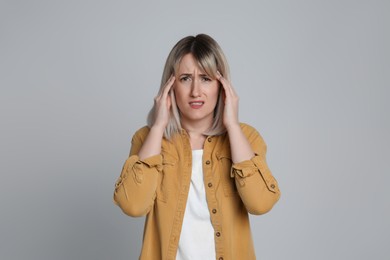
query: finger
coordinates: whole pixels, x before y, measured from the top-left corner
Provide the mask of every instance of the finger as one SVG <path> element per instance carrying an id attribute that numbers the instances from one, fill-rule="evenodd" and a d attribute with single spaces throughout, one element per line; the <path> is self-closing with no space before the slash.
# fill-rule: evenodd
<path id="1" fill-rule="evenodd" d="M 224 86 L 228 83 L 227 82 L 223 77 L 222 75 L 218 70 L 217 73 L 217 77 L 218 81 L 220 81 L 224 89 L 226 90 L 226 86 Z"/>
<path id="2" fill-rule="evenodd" d="M 221 83 L 225 91 L 226 92 L 228 92 L 225 94 L 236 95 L 236 93 L 235 92 L 229 81 L 225 79 L 219 71 L 217 71 L 217 76 L 218 76 L 217 78 Z"/>
<path id="3" fill-rule="evenodd" d="M 174 77 L 172 74 L 165 84 L 162 89 L 161 88 L 157 96 L 156 95 L 156 99 L 160 99 L 165 95 L 166 97 L 166 92 L 170 92 L 169 91 L 172 86 L 171 83 L 172 85 L 174 81 Z"/>
<path id="4" fill-rule="evenodd" d="M 223 78 L 223 77 L 221 73 L 217 70 L 217 78 L 220 82 Z"/>
<path id="5" fill-rule="evenodd" d="M 175 77 L 172 75 L 169 79 L 164 87 L 162 95 L 164 96 L 168 95 L 169 92 L 173 85 L 175 81 Z"/>

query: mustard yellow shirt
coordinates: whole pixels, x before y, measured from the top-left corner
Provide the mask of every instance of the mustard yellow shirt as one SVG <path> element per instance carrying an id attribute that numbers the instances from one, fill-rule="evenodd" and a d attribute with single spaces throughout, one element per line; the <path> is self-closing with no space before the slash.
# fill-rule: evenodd
<path id="1" fill-rule="evenodd" d="M 191 178 L 192 166 L 192 153 L 188 134 L 184 129 L 170 140 L 163 139 L 161 153 L 141 161 L 137 155 L 149 131 L 149 127 L 143 127 L 135 133 L 132 139 L 132 144 L 129 157 L 125 162 L 121 173 L 115 185 L 114 201 L 122 210 L 126 214 L 133 217 L 146 216 L 142 250 L 139 259 L 144 260 L 174 260 L 176 256 Z M 246 124 L 241 124 L 242 129 L 256 155 L 250 160 L 232 164 L 229 140 L 227 133 L 219 136 L 208 136 L 204 144 L 203 159 L 203 170 L 207 201 L 215 236 L 216 260 L 247 260 L 256 259 L 250 228 L 248 213 L 259 215 L 268 212 L 278 200 L 280 196 L 279 188 L 266 163 L 266 145 L 258 132 L 252 127 Z"/>

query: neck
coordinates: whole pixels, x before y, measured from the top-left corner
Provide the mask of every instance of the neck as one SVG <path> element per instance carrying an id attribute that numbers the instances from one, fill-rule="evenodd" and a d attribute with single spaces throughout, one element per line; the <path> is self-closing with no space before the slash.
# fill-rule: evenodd
<path id="1" fill-rule="evenodd" d="M 182 120 L 181 123 L 182 127 L 187 131 L 190 137 L 194 136 L 195 137 L 203 136 L 206 131 L 210 128 L 212 124 L 212 120 L 209 120 L 205 121 L 206 120 L 193 121 L 189 122 L 185 120 Z"/>
<path id="2" fill-rule="evenodd" d="M 206 138 L 204 134 L 210 127 L 211 124 L 206 124 L 203 122 L 190 122 L 192 123 L 184 122 L 182 120 L 182 126 L 187 132 L 189 136 L 191 146 L 192 150 L 203 149 L 203 145 Z"/>
<path id="3" fill-rule="evenodd" d="M 205 135 L 201 134 L 188 132 L 189 136 L 189 139 L 191 147 L 192 150 L 196 150 L 203 149 L 204 144 L 206 137 Z"/>

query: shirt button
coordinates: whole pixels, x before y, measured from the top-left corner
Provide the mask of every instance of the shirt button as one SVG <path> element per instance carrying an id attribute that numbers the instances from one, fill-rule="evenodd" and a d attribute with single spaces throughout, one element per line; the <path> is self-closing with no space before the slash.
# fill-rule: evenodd
<path id="1" fill-rule="evenodd" d="M 272 184 L 269 186 L 273 189 L 275 189 L 275 186 L 276 185 Z"/>
<path id="2" fill-rule="evenodd" d="M 216 208 L 215 210 L 214 208 L 212 211 L 213 214 L 216 214 L 217 212 Z"/>
<path id="3" fill-rule="evenodd" d="M 208 161 L 207 159 L 206 164 L 209 165 L 210 163 L 209 159 Z"/>
<path id="4" fill-rule="evenodd" d="M 219 260 L 223 260 L 223 257 L 219 257 Z"/>
<path id="5" fill-rule="evenodd" d="M 208 139 L 208 142 L 212 142 L 212 138 L 210 136 Z"/>
<path id="6" fill-rule="evenodd" d="M 221 233 L 220 232 L 216 232 L 216 236 L 219 237 L 221 236 Z"/>
<path id="7" fill-rule="evenodd" d="M 208 182 L 208 187 L 212 188 L 211 187 L 213 186 L 211 182 L 209 184 Z"/>

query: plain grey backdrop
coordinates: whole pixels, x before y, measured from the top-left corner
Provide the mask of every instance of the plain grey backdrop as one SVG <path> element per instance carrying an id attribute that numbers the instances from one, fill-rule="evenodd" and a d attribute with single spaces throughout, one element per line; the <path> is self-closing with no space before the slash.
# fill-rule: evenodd
<path id="1" fill-rule="evenodd" d="M 389 201 L 390 91 L 390 1 L 315 0 L 311 1 L 143 1 L 17 1 L 4 1 L 0 2 L 0 114 L 1 118 L 0 153 L 1 180 L 0 185 L 0 260 L 39 259 L 78 260 L 138 259 L 144 220 L 127 217 L 112 202 L 114 184 L 129 153 L 131 135 L 143 125 L 158 89 L 165 59 L 173 45 L 184 36 L 207 32 L 219 42 L 230 62 L 233 84 L 240 97 L 240 120 L 258 128 L 268 145 L 268 163 L 281 187 L 282 197 L 273 210 L 266 215 L 251 217 L 253 235 L 258 259 L 271 260 L 390 259 L 390 205 Z"/>

